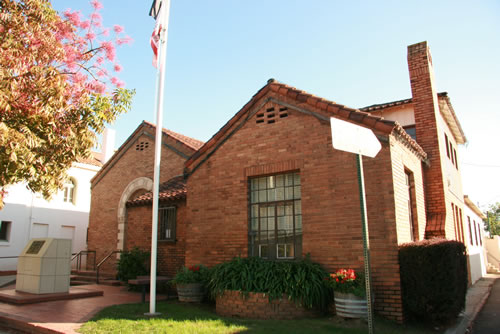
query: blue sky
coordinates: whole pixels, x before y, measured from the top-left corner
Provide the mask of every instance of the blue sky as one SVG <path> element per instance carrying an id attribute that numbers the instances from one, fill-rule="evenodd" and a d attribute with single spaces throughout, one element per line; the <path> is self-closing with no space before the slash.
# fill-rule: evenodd
<path id="1" fill-rule="evenodd" d="M 438 91 L 447 91 L 469 142 L 460 149 L 460 160 L 465 193 L 482 208 L 491 203 L 500 202 L 500 2 L 496 0 L 473 1 L 398 1 L 260 0 L 246 1 L 224 0 L 172 0 L 169 29 L 163 127 L 205 141 L 213 135 L 271 78 L 336 102 L 357 108 L 411 97 L 406 58 L 407 45 L 427 40 L 431 48 Z M 152 0 L 101 0 L 104 7 L 102 11 L 105 27 L 120 23 L 134 40 L 132 45 L 120 48 L 117 54 L 123 69 L 121 77 L 128 87 L 137 91 L 131 112 L 121 116 L 112 127 L 117 131 L 117 147 L 124 142 L 143 119 L 155 123 L 154 106 L 156 71 L 153 66 L 149 40 L 155 22 L 148 14 Z M 87 0 L 52 0 L 54 8 L 61 11 L 69 7 L 88 14 L 90 7 Z"/>

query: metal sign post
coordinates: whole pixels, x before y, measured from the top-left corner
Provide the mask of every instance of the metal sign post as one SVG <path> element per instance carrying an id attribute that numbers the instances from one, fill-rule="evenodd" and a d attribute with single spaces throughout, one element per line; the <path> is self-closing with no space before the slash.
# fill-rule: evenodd
<path id="1" fill-rule="evenodd" d="M 363 238 L 364 260 L 365 282 L 366 288 L 366 292 L 368 311 L 368 328 L 370 334 L 374 333 L 373 322 L 373 306 L 372 302 L 371 279 L 370 249 L 369 240 L 368 222 L 367 215 L 366 202 L 364 181 L 363 170 L 362 155 L 357 153 L 357 167 L 360 204 L 362 224 Z"/>
<path id="2" fill-rule="evenodd" d="M 363 237 L 364 261 L 364 265 L 366 289 L 368 316 L 368 328 L 370 334 L 374 334 L 373 317 L 373 310 L 371 285 L 369 233 L 368 228 L 368 223 L 366 205 L 366 200 L 363 171 L 362 155 L 374 158 L 381 149 L 381 144 L 371 130 L 351 123 L 333 118 L 331 118 L 332 145 L 336 149 L 356 154 L 357 158 L 357 171 L 360 201 L 360 205 Z"/>

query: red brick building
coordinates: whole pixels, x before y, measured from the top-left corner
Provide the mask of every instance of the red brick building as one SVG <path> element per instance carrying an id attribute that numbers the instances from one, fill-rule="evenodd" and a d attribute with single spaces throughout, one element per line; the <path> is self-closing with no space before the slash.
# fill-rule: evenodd
<path id="1" fill-rule="evenodd" d="M 259 256 L 275 260 L 300 258 L 306 254 L 330 271 L 347 267 L 361 270 L 363 266 L 362 229 L 355 155 L 333 149 L 331 142 L 330 117 L 338 118 L 373 130 L 383 147 L 375 158 L 363 158 L 376 312 L 395 321 L 403 321 L 398 258 L 398 246 L 402 243 L 434 236 L 463 240 L 462 214 L 463 200 L 456 148 L 466 140 L 447 95 L 435 92 L 431 57 L 427 46 L 425 42 L 407 47 L 412 91 L 412 99 L 374 105 L 357 110 L 318 97 L 271 79 L 205 144 L 177 134 L 165 133 L 161 181 L 165 181 L 160 190 L 159 273 L 172 274 L 182 265 L 203 264 L 211 266 L 238 256 Z M 140 133 L 153 127 L 143 123 L 94 179 L 89 238 L 89 248 L 99 249 L 101 255 L 116 249 L 127 249 L 133 246 L 149 249 L 151 233 L 151 193 L 139 193 L 150 190 L 150 186 L 130 186 L 138 179 L 152 177 L 153 137 Z M 136 150 L 147 142 L 151 154 Z"/>

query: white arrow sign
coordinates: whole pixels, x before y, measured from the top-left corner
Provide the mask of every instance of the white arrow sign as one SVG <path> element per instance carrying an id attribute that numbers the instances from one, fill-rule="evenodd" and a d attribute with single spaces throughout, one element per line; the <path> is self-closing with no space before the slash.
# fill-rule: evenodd
<path id="1" fill-rule="evenodd" d="M 331 124 L 332 144 L 335 149 L 352 153 L 359 154 L 373 158 L 377 155 L 381 148 L 381 145 L 372 130 L 341 120 L 334 118 L 330 118 Z"/>

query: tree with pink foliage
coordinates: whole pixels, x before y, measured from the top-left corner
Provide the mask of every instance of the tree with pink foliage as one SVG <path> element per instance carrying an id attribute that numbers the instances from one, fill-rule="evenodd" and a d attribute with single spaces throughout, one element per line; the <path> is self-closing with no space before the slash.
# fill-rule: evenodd
<path id="1" fill-rule="evenodd" d="M 61 16 L 54 10 L 48 0 L 1 0 L 0 15 L 0 209 L 3 205 L 3 196 L 6 186 L 24 181 L 28 188 L 48 198 L 64 185 L 67 170 L 78 157 L 87 158 L 95 144 L 97 135 L 102 133 L 106 124 L 114 121 L 116 117 L 129 109 L 134 92 L 123 88 L 125 84 L 115 75 L 123 69 L 116 59 L 115 46 L 130 43 L 131 39 L 125 35 L 123 27 L 115 25 L 112 30 L 103 27 L 100 12 L 102 5 L 98 0 L 91 0 L 93 11 L 88 18 L 83 18 L 80 12 L 67 9 Z"/>

